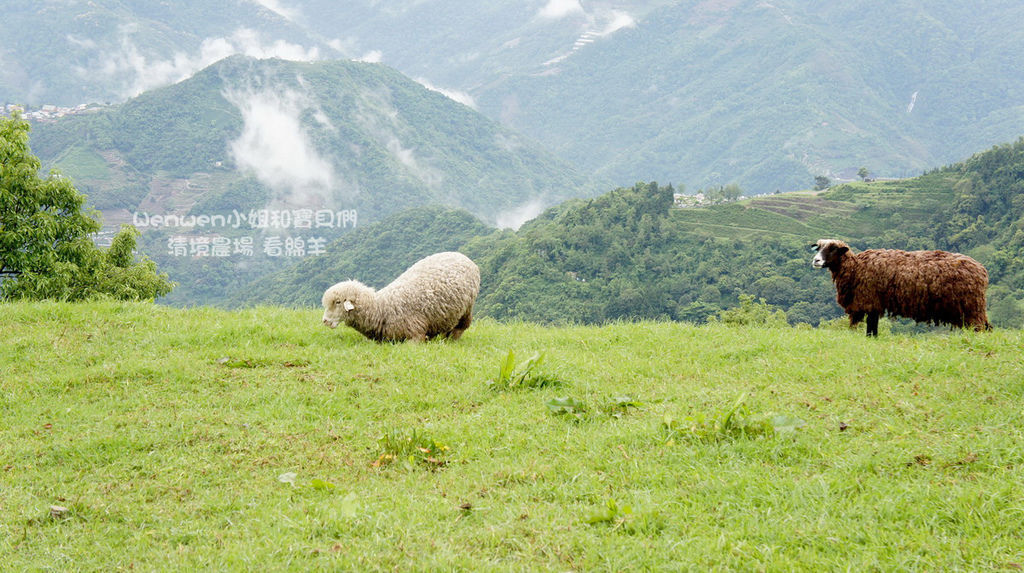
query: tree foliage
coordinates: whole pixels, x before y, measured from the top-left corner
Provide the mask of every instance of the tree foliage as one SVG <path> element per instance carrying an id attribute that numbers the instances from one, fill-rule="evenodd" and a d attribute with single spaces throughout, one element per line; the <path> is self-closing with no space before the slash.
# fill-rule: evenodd
<path id="1" fill-rule="evenodd" d="M 713 186 L 697 191 L 705 196 L 704 202 L 708 204 L 717 204 L 735 201 L 739 199 L 743 196 L 743 191 L 741 187 L 734 183 L 721 186 Z"/>
<path id="2" fill-rule="evenodd" d="M 480 264 L 485 279 L 477 305 L 478 313 L 504 319 L 513 318 L 552 323 L 597 323 L 614 320 L 667 319 L 703 322 L 741 303 L 741 297 L 753 290 L 769 304 L 783 306 L 798 301 L 808 301 L 799 319 L 816 325 L 821 318 L 833 318 L 840 311 L 828 302 L 833 297 L 826 276 L 813 273 L 807 263 L 805 240 L 725 240 L 694 231 L 672 206 L 673 187 L 641 182 L 631 188 L 620 188 L 592 200 L 576 202 L 544 215 L 511 236 L 493 235 L 474 240 L 464 250 Z M 713 209 L 747 211 L 742 207 L 729 203 Z"/>
<path id="3" fill-rule="evenodd" d="M 92 238 L 101 228 L 93 213 L 82 210 L 86 198 L 76 190 L 69 179 L 55 173 L 41 179 L 38 174 L 40 163 L 29 149 L 29 124 L 16 113 L 8 118 L 0 118 L 0 281 L 0 299 L 57 299 L 70 301 L 105 296 L 126 300 L 147 300 L 168 293 L 173 287 L 166 275 L 159 274 L 153 262 L 147 259 L 135 263 L 133 257 L 138 231 L 126 225 L 114 238 L 111 247 L 105 251 L 97 249 Z"/>

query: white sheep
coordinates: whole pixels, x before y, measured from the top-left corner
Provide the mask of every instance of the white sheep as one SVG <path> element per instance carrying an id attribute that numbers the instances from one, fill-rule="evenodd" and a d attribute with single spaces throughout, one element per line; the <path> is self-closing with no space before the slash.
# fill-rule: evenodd
<path id="1" fill-rule="evenodd" d="M 343 322 L 374 341 L 422 341 L 439 336 L 458 339 L 471 323 L 473 306 L 480 288 L 480 276 L 478 266 L 463 254 L 456 252 L 442 252 L 424 258 L 414 264 L 387 286 L 378 291 L 354 280 L 337 283 L 326 290 L 321 301 L 324 307 L 323 323 L 334 329 Z"/>

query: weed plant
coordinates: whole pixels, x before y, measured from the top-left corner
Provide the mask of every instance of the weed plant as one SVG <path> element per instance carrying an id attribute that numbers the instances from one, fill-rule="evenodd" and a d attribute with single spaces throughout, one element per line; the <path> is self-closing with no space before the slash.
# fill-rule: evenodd
<path id="1" fill-rule="evenodd" d="M 375 467 L 385 466 L 396 461 L 404 462 L 408 466 L 421 464 L 436 468 L 446 465 L 445 458 L 449 452 L 449 448 L 423 433 L 413 429 L 409 431 L 398 429 L 392 429 L 385 432 L 378 442 L 382 452 L 373 463 Z"/>
<path id="2" fill-rule="evenodd" d="M 514 350 L 510 350 L 500 366 L 498 376 L 490 384 L 494 390 L 509 390 L 532 389 L 560 385 L 562 381 L 552 375 L 541 373 L 539 368 L 544 360 L 544 354 L 540 352 L 533 354 L 530 358 L 517 365 Z"/>

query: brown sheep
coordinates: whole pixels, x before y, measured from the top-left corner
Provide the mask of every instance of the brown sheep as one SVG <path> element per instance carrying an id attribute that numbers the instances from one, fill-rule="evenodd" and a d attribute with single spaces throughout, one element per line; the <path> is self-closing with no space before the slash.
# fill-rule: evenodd
<path id="1" fill-rule="evenodd" d="M 813 268 L 829 268 L 837 291 L 837 302 L 849 316 L 851 328 L 866 317 L 867 336 L 877 336 L 879 317 L 885 314 L 910 318 L 916 321 L 960 327 L 971 326 L 978 331 L 992 329 L 986 314 L 987 271 L 981 264 L 966 255 L 941 251 L 908 251 L 873 248 L 854 255 L 843 241 L 822 238 L 812 246 L 817 252 L 812 262 Z"/>
<path id="2" fill-rule="evenodd" d="M 471 324 L 473 307 L 480 288 L 480 276 L 478 266 L 462 253 L 444 252 L 428 256 L 415 263 L 387 286 L 379 291 L 353 280 L 338 283 L 327 289 L 322 298 L 324 308 L 323 323 L 333 329 L 343 322 L 372 340 L 394 342 L 409 340 L 417 342 L 440 336 L 456 340 Z"/>

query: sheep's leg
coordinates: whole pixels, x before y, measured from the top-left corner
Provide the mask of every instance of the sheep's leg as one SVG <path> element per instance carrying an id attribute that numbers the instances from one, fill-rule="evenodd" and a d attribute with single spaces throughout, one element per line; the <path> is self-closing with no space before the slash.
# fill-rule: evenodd
<path id="1" fill-rule="evenodd" d="M 867 336 L 873 336 L 877 337 L 878 333 L 878 325 L 880 313 L 876 312 L 868 312 L 866 322 Z"/>
<path id="2" fill-rule="evenodd" d="M 968 323 L 973 326 L 974 330 L 977 332 L 992 330 L 992 326 L 986 318 L 975 316 Z"/>
<path id="3" fill-rule="evenodd" d="M 458 323 L 452 331 L 448 335 L 451 340 L 455 340 L 459 339 L 464 331 L 469 328 L 472 321 L 472 312 L 471 310 L 461 317 Z"/>

